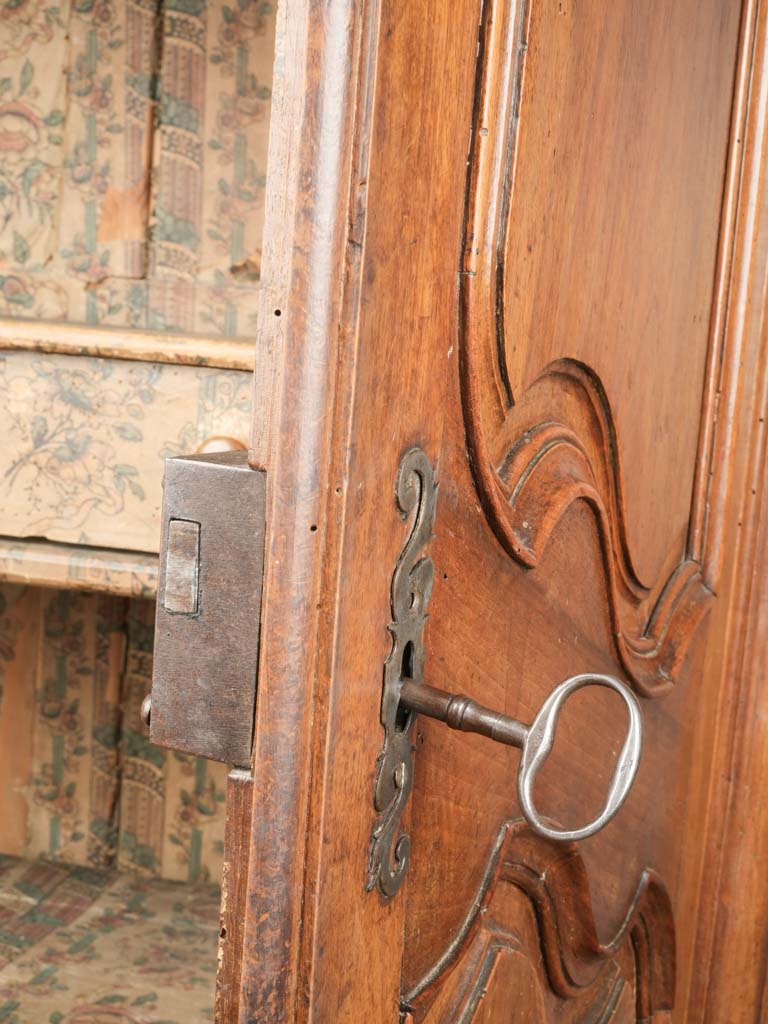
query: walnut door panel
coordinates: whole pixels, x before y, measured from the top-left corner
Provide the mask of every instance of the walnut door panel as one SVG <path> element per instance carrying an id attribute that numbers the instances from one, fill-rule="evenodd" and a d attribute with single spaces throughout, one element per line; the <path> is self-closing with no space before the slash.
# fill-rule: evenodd
<path id="1" fill-rule="evenodd" d="M 503 133 L 497 121 L 475 136 L 474 164 L 484 161 L 479 148 L 508 145 L 498 171 L 507 178 L 474 195 L 476 205 L 499 209 L 503 220 L 499 244 L 482 252 L 483 276 L 498 272 L 497 369 L 505 387 L 504 422 L 488 445 L 496 467 L 501 466 L 530 420 L 511 405 L 554 407 L 562 390 L 590 388 L 590 380 L 564 380 L 558 373 L 561 360 L 590 376 L 596 394 L 570 399 L 610 407 L 604 460 L 621 466 L 625 543 L 633 580 L 651 588 L 687 535 L 704 384 L 741 7 L 740 3 L 613 4 L 609 18 L 601 2 L 550 4 L 529 0 L 519 5 L 491 4 L 489 36 L 496 34 L 503 10 L 514 20 L 520 7 L 516 38 L 506 40 L 505 71 L 484 66 L 485 76 L 510 78 L 517 86 L 516 104 Z M 554 396 L 528 396 L 529 389 L 547 390 L 546 377 Z M 578 440 L 588 444 L 588 430 L 576 423 Z M 490 38 L 485 61 L 498 60 Z M 477 332 L 471 328 L 466 343 L 472 346 Z M 476 267 L 468 250 L 465 268 Z"/>
<path id="2" fill-rule="evenodd" d="M 674 822 L 683 812 L 691 746 L 690 691 L 671 692 L 675 682 L 691 685 L 702 665 L 702 645 L 693 644 L 714 600 L 718 577 L 722 510 L 728 483 L 728 409 L 738 393 L 739 335 L 723 328 L 728 286 L 731 211 L 723 201 L 739 171 L 741 123 L 734 91 L 739 66 L 749 66 L 749 43 L 739 46 L 740 4 L 618 4 L 607 21 L 600 5 L 489 2 L 483 5 L 471 124 L 458 327 L 458 386 L 462 423 L 470 467 L 444 440 L 438 459 L 443 500 L 431 553 L 439 573 L 430 610 L 428 648 L 434 685 L 452 685 L 526 721 L 555 682 L 579 671 L 613 671 L 628 679 L 645 700 L 646 742 L 639 777 L 620 818 L 580 850 L 591 884 L 581 912 L 594 920 L 601 942 L 609 944 L 636 899 L 645 870 L 653 870 L 662 891 L 681 870 Z M 436 885 L 434 868 L 414 853 L 406 926 L 404 991 L 418 987 L 459 931 L 461 894 L 480 887 L 492 820 L 509 812 L 516 757 L 424 724 L 414 797 L 413 851 L 439 830 L 444 856 Z M 572 825 L 578 807 L 596 807 L 618 737 L 616 707 L 592 697 L 565 723 L 539 791 L 553 818 Z M 649 1014 L 672 1007 L 674 944 L 671 904 L 666 896 L 648 941 L 661 943 L 672 975 L 645 1000 Z M 478 525 L 475 494 L 494 540 Z M 481 799 L 472 780 L 487 779 Z"/>
<path id="3" fill-rule="evenodd" d="M 461 345 L 463 401 L 478 487 L 495 530 L 513 557 L 529 567 L 538 564 L 555 526 L 574 501 L 585 500 L 594 508 L 603 544 L 607 587 L 619 659 L 641 692 L 660 692 L 675 678 L 685 649 L 709 602 L 716 579 L 715 559 L 701 524 L 714 482 L 711 444 L 720 376 L 736 354 L 724 346 L 716 296 L 720 229 L 741 4 L 618 4 L 607 21 L 602 5 L 488 2 L 485 13 L 472 140 L 462 283 Z"/>
<path id="4" fill-rule="evenodd" d="M 674 983 L 674 942 L 668 898 L 659 880 L 650 873 L 641 878 L 632 912 L 609 944 L 602 947 L 594 932 L 589 903 L 589 887 L 583 863 L 575 846 L 559 848 L 532 835 L 526 826 L 505 824 L 499 833 L 481 887 L 471 911 L 442 960 L 405 997 L 413 1023 L 440 1024 L 456 1021 L 462 1024 L 507 1024 L 519 1021 L 627 1022 L 649 1017 L 660 1004 L 671 1002 Z"/>
<path id="5" fill-rule="evenodd" d="M 290 224 L 267 221 L 265 275 L 279 320 L 281 409 L 271 462 L 263 641 L 254 761 L 254 809 L 240 1015 L 255 1020 L 383 1020 L 507 1022 L 516 992 L 530 1020 L 662 1020 L 672 1011 L 677 968 L 690 979 L 696 940 L 695 888 L 705 861 L 696 834 L 712 780 L 699 713 L 699 680 L 716 689 L 729 606 L 717 598 L 726 542 L 732 543 L 739 497 L 732 489 L 735 439 L 743 438 L 743 293 L 750 268 L 752 186 L 745 182 L 745 140 L 763 131 L 747 96 L 764 96 L 765 77 L 751 80 L 764 6 L 661 0 L 646 5 L 497 0 L 382 0 L 359 11 L 352 3 L 287 15 L 293 66 L 284 65 L 280 110 L 297 116 L 272 137 L 281 152 L 303 140 L 280 183 Z M 618 817 L 575 851 L 525 839 L 515 789 L 519 752 L 421 717 L 415 722 L 413 787 L 403 825 L 410 837 L 407 878 L 392 900 L 365 888 L 376 810 L 372 798 L 381 748 L 381 672 L 392 649 L 390 583 L 402 549 L 404 524 L 392 497 L 401 458 L 415 444 L 427 453 L 439 488 L 435 526 L 427 551 L 436 571 L 424 634 L 425 682 L 529 723 L 556 683 L 573 674 L 598 671 L 626 678 L 642 700 L 646 742 L 634 788 Z M 550 759 L 537 782 L 536 805 L 560 826 L 583 825 L 602 804 L 624 728 L 620 705 L 607 694 L 580 693 L 563 717 Z M 496 860 L 504 824 L 515 838 Z"/>
<path id="6" fill-rule="evenodd" d="M 429 646 L 434 685 L 460 684 L 471 694 L 526 721 L 554 683 L 576 671 L 605 670 L 624 675 L 645 698 L 646 746 L 635 789 L 618 820 L 580 850 L 591 882 L 579 914 L 594 921 L 599 937 L 583 949 L 612 944 L 650 869 L 663 896 L 645 936 L 669 969 L 663 983 L 648 982 L 643 954 L 632 939 L 638 1018 L 671 1009 L 674 995 L 674 923 L 667 888 L 681 870 L 674 822 L 683 814 L 691 745 L 690 690 L 671 693 L 676 682 L 691 686 L 702 666 L 702 645 L 693 644 L 716 597 L 723 505 L 728 488 L 728 415 L 739 389 L 740 336 L 725 329 L 732 213 L 725 201 L 739 172 L 742 122 L 734 87 L 750 59 L 749 42 L 739 43 L 740 4 L 618 4 L 610 12 L 591 4 L 484 3 L 471 125 L 458 326 L 460 402 L 472 483 L 460 456 L 444 444 L 438 457 L 443 497 L 432 554 L 440 574 L 430 610 Z M 459 931 L 459 893 L 480 887 L 490 821 L 508 809 L 516 756 L 448 735 L 426 722 L 419 728 L 424 747 L 415 782 L 413 848 L 440 830 L 445 855 L 437 886 L 434 869 L 414 854 L 406 926 L 405 991 L 418 989 Z M 615 706 L 592 699 L 563 724 L 555 754 L 539 790 L 554 819 L 572 824 L 576 807 L 596 807 L 617 740 Z M 558 1004 L 543 1019 L 584 1019 L 585 1010 Z M 476 521 L 474 493 L 493 534 L 492 543 Z M 488 780 L 478 815 L 474 776 Z"/>

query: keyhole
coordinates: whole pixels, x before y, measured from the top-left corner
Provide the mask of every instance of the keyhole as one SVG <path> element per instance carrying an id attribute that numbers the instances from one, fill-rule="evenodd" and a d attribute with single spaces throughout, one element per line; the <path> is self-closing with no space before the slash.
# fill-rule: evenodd
<path id="1" fill-rule="evenodd" d="M 415 647 L 412 641 L 408 641 L 404 648 L 401 663 L 401 679 L 413 679 Z M 395 718 L 395 728 L 397 732 L 403 732 L 409 725 L 411 718 L 411 712 L 401 702 L 398 706 Z"/>
<path id="2" fill-rule="evenodd" d="M 401 664 L 401 678 L 410 680 L 413 679 L 414 659 L 414 645 L 412 641 L 408 641 L 405 646 Z"/>

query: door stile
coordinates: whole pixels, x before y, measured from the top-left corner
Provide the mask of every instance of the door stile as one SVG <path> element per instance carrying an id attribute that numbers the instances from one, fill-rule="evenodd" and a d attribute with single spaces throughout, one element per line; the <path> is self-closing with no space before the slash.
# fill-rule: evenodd
<path id="1" fill-rule="evenodd" d="M 284 4 L 280 12 L 267 191 L 273 198 L 265 224 L 262 323 L 274 361 L 256 374 L 256 382 L 274 380 L 271 419 L 256 415 L 253 426 L 251 461 L 268 468 L 267 531 L 259 681 L 253 761 L 253 808 L 239 1022 L 305 1021 L 311 1017 L 313 966 L 316 959 L 315 906 L 324 895 L 318 881 L 325 773 L 327 769 L 327 717 L 334 652 L 334 624 L 344 506 L 346 450 L 359 286 L 357 278 L 364 225 L 367 127 L 377 5 L 337 0 L 327 5 Z M 378 936 L 387 949 L 402 946 L 402 911 L 398 909 Z M 389 983 L 388 1003 L 396 1009 L 400 975 L 398 957 L 386 973 Z"/>
<path id="2" fill-rule="evenodd" d="M 226 821 L 222 878 L 218 966 L 217 973 L 215 1015 L 215 1022 L 238 1021 L 241 993 L 243 938 L 246 921 L 243 909 L 245 905 L 253 799 L 252 780 L 248 771 L 235 768 L 230 771 L 227 782 L 226 803 Z"/>
<path id="3" fill-rule="evenodd" d="M 768 426 L 768 326 L 766 322 L 766 282 L 768 278 L 768 193 L 765 170 L 768 159 L 768 7 L 760 2 L 745 6 L 747 69 L 745 112 L 739 136 L 744 156 L 732 210 L 735 233 L 726 331 L 742 335 L 739 372 L 743 388 L 737 405 L 725 414 L 731 417 L 732 439 L 725 457 L 731 457 L 733 477 L 728 513 L 722 517 L 725 549 L 733 553 L 715 608 L 701 690 L 689 699 L 696 702 L 698 725 L 694 760 L 701 783 L 690 788 L 699 798 L 688 814 L 684 859 L 689 865 L 700 856 L 700 872 L 687 872 L 681 881 L 679 900 L 690 926 L 680 937 L 691 945 L 680 959 L 686 973 L 679 979 L 679 1019 L 751 1021 L 764 1018 L 766 1011 L 765 979 L 756 968 L 757 958 L 765 956 L 765 922 L 768 915 L 768 896 L 764 882 L 768 842 L 768 817 L 760 796 L 768 782 L 765 708 L 768 571 Z"/>

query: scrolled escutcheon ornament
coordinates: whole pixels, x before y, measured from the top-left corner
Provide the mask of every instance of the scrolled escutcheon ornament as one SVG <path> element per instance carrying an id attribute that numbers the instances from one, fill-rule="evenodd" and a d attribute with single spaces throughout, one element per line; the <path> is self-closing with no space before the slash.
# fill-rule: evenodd
<path id="1" fill-rule="evenodd" d="M 516 779 L 520 810 L 533 832 L 552 841 L 573 842 L 593 836 L 610 822 L 622 806 L 635 779 L 642 749 L 642 716 L 638 700 L 626 683 L 616 677 L 595 673 L 571 676 L 552 689 L 530 725 L 487 707 L 465 695 L 437 689 L 424 681 L 425 654 L 422 639 L 434 577 L 433 561 L 423 552 L 433 533 L 437 490 L 431 464 L 421 448 L 408 449 L 400 463 L 396 491 L 397 505 L 403 517 L 411 517 L 411 530 L 394 571 L 391 587 L 392 620 L 388 626 L 393 646 L 384 665 L 381 713 L 385 739 L 377 764 L 374 803 L 378 816 L 372 831 L 367 878 L 368 891 L 377 887 L 384 897 L 393 897 L 401 886 L 409 862 L 410 840 L 400 823 L 411 791 L 413 771 L 413 732 L 415 720 L 419 713 L 441 722 L 455 730 L 483 735 L 492 740 L 522 750 Z M 552 750 L 558 719 L 570 695 L 587 686 L 611 689 L 623 700 L 628 714 L 628 729 L 613 772 L 603 808 L 594 820 L 578 828 L 558 828 L 541 815 L 534 802 L 533 793 L 536 776 Z"/>
<path id="2" fill-rule="evenodd" d="M 379 815 L 372 833 L 367 882 L 369 891 L 377 886 L 384 897 L 394 896 L 401 884 L 409 862 L 410 838 L 400 827 L 402 812 L 408 800 L 412 783 L 412 734 L 415 715 L 401 709 L 400 693 L 404 680 L 418 683 L 423 680 L 424 656 L 422 637 L 434 575 L 433 562 L 422 552 L 432 536 L 437 492 L 432 466 L 422 448 L 414 447 L 406 451 L 400 463 L 396 486 L 396 504 L 402 515 L 412 520 L 410 533 L 396 565 L 391 584 L 391 606 L 392 620 L 388 627 L 392 640 L 392 648 L 384 666 L 381 718 L 386 737 L 378 762 L 373 804 Z"/>

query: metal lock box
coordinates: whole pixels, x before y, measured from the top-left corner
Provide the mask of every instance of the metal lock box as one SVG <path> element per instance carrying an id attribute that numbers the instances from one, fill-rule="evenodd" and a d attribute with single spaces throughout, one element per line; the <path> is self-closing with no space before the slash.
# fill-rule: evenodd
<path id="1" fill-rule="evenodd" d="M 259 642 L 265 525 L 265 472 L 249 467 L 245 450 L 167 459 L 165 469 L 160 563 L 151 702 L 148 711 L 151 740 L 160 745 L 240 766 L 250 764 L 253 735 Z"/>

